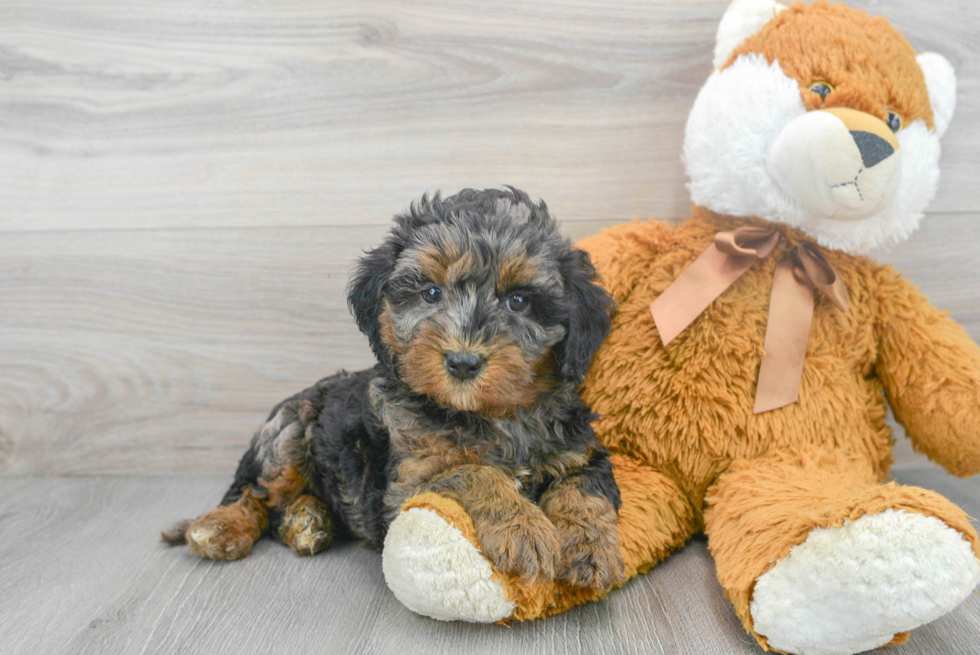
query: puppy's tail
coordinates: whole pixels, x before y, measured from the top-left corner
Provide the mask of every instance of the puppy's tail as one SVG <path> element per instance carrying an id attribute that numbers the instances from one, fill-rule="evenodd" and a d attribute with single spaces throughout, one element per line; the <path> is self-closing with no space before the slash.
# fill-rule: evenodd
<path id="1" fill-rule="evenodd" d="M 169 528 L 161 532 L 161 541 L 171 546 L 183 545 L 187 543 L 186 533 L 192 522 L 191 520 L 181 520 Z"/>

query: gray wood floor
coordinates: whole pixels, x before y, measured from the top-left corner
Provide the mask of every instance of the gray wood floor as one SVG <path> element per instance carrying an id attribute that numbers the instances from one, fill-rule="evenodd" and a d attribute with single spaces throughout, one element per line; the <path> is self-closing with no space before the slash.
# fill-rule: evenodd
<path id="1" fill-rule="evenodd" d="M 761 652 L 743 631 L 717 583 L 704 541 L 698 538 L 647 575 L 634 580 L 605 601 L 586 605 L 552 618 L 506 627 L 437 622 L 410 613 L 387 591 L 380 568 L 380 555 L 354 543 L 341 544 L 313 558 L 299 558 L 274 541 L 264 539 L 247 559 L 232 563 L 203 561 L 184 549 L 171 549 L 157 542 L 159 528 L 169 521 L 194 514 L 222 494 L 227 478 L 102 476 L 43 478 L 0 478 L 0 631 L 5 655 L 37 655 L 42 653 L 103 654 L 371 653 L 401 655 L 412 653 L 590 654 L 605 653 L 735 655 Z M 898 655 L 980 652 L 980 602 L 979 598 L 915 632 L 910 644 L 880 652 Z M 980 480 L 959 481 L 930 468 L 914 467 L 897 472 L 898 481 L 937 489 L 974 515 L 980 515 Z"/>
<path id="2" fill-rule="evenodd" d="M 267 541 L 240 564 L 205 563 L 156 543 L 157 531 L 174 519 L 195 515 L 216 501 L 253 428 L 276 401 L 339 367 L 366 367 L 371 355 L 345 310 L 343 291 L 351 261 L 383 235 L 390 216 L 424 191 L 513 184 L 545 199 L 576 239 L 632 217 L 677 219 L 689 212 L 679 148 L 686 114 L 709 71 L 713 36 L 727 0 L 336 1 L 146 0 L 1 0 L 0 5 L 0 646 L 0 653 L 260 653 L 279 652 L 756 653 L 722 596 L 703 542 L 697 541 L 611 598 L 550 619 L 508 628 L 437 623 L 406 612 L 384 588 L 378 555 L 351 543 L 306 561 Z M 851 3 L 888 16 L 919 50 L 937 50 L 952 60 L 961 82 L 957 113 L 944 142 L 942 183 L 923 228 L 911 241 L 884 255 L 980 340 L 980 15 L 975 1 L 857 0 Z M 980 599 L 915 633 L 912 642 L 891 653 L 980 653 Z M 939 490 L 980 517 L 980 482 L 952 480 L 898 440 L 897 479 Z"/>

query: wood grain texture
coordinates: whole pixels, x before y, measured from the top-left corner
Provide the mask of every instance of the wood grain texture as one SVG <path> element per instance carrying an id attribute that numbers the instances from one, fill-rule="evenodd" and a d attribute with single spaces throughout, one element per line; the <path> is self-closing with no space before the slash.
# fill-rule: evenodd
<path id="1" fill-rule="evenodd" d="M 0 239 L 0 470 L 10 475 L 201 473 L 230 472 L 255 428 L 277 402 L 339 368 L 364 369 L 374 360 L 348 313 L 344 293 L 349 267 L 362 250 L 381 240 L 384 226 L 353 227 L 49 232 L 11 233 Z M 887 255 L 941 307 L 949 310 L 980 340 L 980 268 L 974 260 L 980 239 L 980 214 L 932 215 L 912 240 Z M 576 238 L 598 230 L 609 222 L 570 223 L 569 233 Z M 907 444 L 903 445 L 899 464 L 914 460 Z"/>
<path id="2" fill-rule="evenodd" d="M 443 653 L 568 655 L 580 653 L 692 654 L 731 655 L 761 652 L 741 628 L 717 581 L 704 540 L 699 539 L 600 603 L 589 604 L 548 619 L 506 627 L 438 622 L 410 613 L 386 590 L 377 553 L 348 542 L 313 558 L 299 558 L 277 543 L 263 539 L 249 557 L 239 562 L 205 562 L 183 549 L 170 549 L 157 542 L 159 528 L 178 518 L 195 515 L 220 497 L 227 480 L 211 477 L 159 477 L 143 479 L 117 476 L 82 478 L 0 478 L 0 577 L 5 583 L 0 599 L 0 631 L 5 655 L 167 654 L 364 653 L 395 655 Z M 879 652 L 894 655 L 969 653 L 980 640 L 980 603 L 970 601 L 933 623 L 916 630 L 907 645 Z M 980 513 L 980 480 L 956 481 L 935 470 L 917 469 L 902 473 L 901 482 L 936 488 L 976 516 Z"/>
<path id="3" fill-rule="evenodd" d="M 758 653 L 724 599 L 703 539 L 698 540 L 610 598 L 549 619 L 505 628 L 434 622 L 406 611 L 384 587 L 378 555 L 351 543 L 305 560 L 266 540 L 242 563 L 208 563 L 156 543 L 159 528 L 207 509 L 219 498 L 254 427 L 276 401 L 340 367 L 364 368 L 372 356 L 345 309 L 343 291 L 351 261 L 381 238 L 391 215 L 426 190 L 514 184 L 546 199 L 574 239 L 635 216 L 674 219 L 689 213 L 680 153 L 685 117 L 709 70 L 714 32 L 727 0 L 614 0 L 450 1 L 192 0 L 158 3 L 141 0 L 4 0 L 0 5 L 0 581 L 0 652 L 16 654 L 363 652 L 403 655 L 414 653 Z M 974 0 L 956 0 L 937 7 L 919 0 L 852 0 L 873 13 L 885 13 L 919 50 L 939 50 L 958 68 L 960 105 L 944 144 L 943 180 L 925 227 L 908 243 L 885 255 L 980 340 L 980 206 L 975 191 L 980 154 L 980 21 Z M 891 655 L 975 652 L 980 639 L 980 602 L 972 601 L 918 631 Z M 980 481 L 954 481 L 899 441 L 896 478 L 933 489 L 980 517 Z"/>
<path id="4" fill-rule="evenodd" d="M 0 231 L 41 230 L 383 224 L 389 215 L 424 190 L 514 184 L 562 205 L 565 220 L 620 220 L 635 215 L 668 218 L 685 215 L 689 202 L 679 155 L 686 114 L 709 71 L 715 30 L 728 0 L 509 1 L 445 0 L 326 2 L 321 0 L 148 2 L 140 0 L 95 0 L 68 4 L 54 0 L 4 0 L 0 10 Z M 939 50 L 956 66 L 960 82 L 959 106 L 945 143 L 944 174 L 934 212 L 976 211 L 975 178 L 980 162 L 980 35 L 975 0 L 944 1 L 941 12 L 922 0 L 855 0 L 852 4 L 887 15 L 919 50 Z"/>

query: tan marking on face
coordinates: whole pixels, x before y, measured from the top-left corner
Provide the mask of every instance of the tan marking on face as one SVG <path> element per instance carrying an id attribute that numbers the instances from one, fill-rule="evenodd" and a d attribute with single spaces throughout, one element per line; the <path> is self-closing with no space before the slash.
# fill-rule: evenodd
<path id="1" fill-rule="evenodd" d="M 499 268 L 496 283 L 497 292 L 500 293 L 529 284 L 540 274 L 539 266 L 522 254 L 510 257 L 503 261 Z"/>
<path id="2" fill-rule="evenodd" d="M 400 341 L 396 335 L 393 322 L 391 317 L 390 308 L 386 299 L 382 302 L 382 310 L 378 318 L 380 327 L 380 337 L 383 343 L 389 347 L 394 354 L 401 356 L 404 349 L 404 344 Z"/>
<path id="3" fill-rule="evenodd" d="M 418 249 L 415 254 L 415 258 L 423 275 L 432 281 L 437 284 L 444 285 L 446 281 L 446 253 L 439 249 L 432 246 L 427 246 Z"/>
<path id="4" fill-rule="evenodd" d="M 450 286 L 457 284 L 464 278 L 471 275 L 478 270 L 480 266 L 475 255 L 471 252 L 464 252 L 447 266 L 445 276 L 446 284 Z"/>
<path id="5" fill-rule="evenodd" d="M 463 343 L 430 326 L 421 326 L 405 348 L 400 360 L 402 377 L 416 392 L 428 395 L 443 405 L 460 410 L 494 416 L 510 415 L 517 407 L 528 405 L 536 401 L 542 390 L 553 382 L 547 356 L 531 361 L 517 344 L 505 337 L 498 337 L 488 342 L 476 344 Z M 445 365 L 445 352 L 468 351 L 484 356 L 486 363 L 479 375 L 471 380 L 460 381 L 451 376 Z"/>
<path id="6" fill-rule="evenodd" d="M 429 245 L 420 247 L 415 251 L 414 256 L 422 273 L 433 282 L 440 285 L 450 284 L 450 267 L 464 256 L 458 244 L 448 243 L 440 247 Z"/>

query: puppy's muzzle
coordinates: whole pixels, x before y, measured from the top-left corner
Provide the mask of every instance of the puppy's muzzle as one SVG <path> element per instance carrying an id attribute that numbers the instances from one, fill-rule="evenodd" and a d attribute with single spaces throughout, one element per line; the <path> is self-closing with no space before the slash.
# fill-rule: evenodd
<path id="1" fill-rule="evenodd" d="M 486 360 L 483 356 L 470 352 L 451 352 L 446 354 L 445 360 L 447 368 L 451 375 L 456 378 L 462 380 L 468 380 L 476 377 L 483 368 Z"/>

